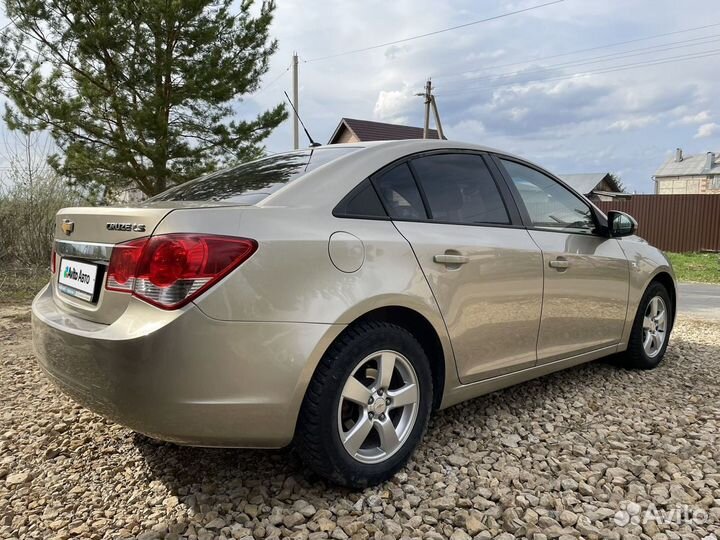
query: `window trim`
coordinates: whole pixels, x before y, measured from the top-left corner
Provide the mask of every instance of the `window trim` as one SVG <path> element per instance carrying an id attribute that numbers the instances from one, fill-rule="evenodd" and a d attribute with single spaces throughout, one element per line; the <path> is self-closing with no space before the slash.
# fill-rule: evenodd
<path id="1" fill-rule="evenodd" d="M 608 228 L 606 218 L 593 203 L 555 175 L 538 166 L 517 157 L 499 153 L 492 153 L 490 156 L 509 189 L 515 202 L 519 209 L 524 226 L 528 230 L 532 230 L 556 233 L 587 236 L 608 237 Z M 536 171 L 554 181 L 589 208 L 595 225 L 594 229 L 590 233 L 570 230 L 558 230 L 547 227 L 539 227 L 535 225 L 531 218 L 520 193 L 506 168 L 502 165 L 502 160 L 509 161 Z"/>
<path id="2" fill-rule="evenodd" d="M 425 207 L 426 219 L 429 221 L 434 221 L 433 217 L 432 208 L 431 208 L 425 191 L 419 179 L 419 175 L 413 163 L 412 162 L 420 158 L 416 158 L 407 161 L 407 164 L 419 193 L 424 207 Z"/>

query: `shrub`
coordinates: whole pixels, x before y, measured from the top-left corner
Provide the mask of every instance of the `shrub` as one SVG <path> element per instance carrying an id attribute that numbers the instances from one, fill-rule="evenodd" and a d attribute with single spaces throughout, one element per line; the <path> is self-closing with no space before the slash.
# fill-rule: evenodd
<path id="1" fill-rule="evenodd" d="M 0 261 L 14 265 L 29 266 L 39 265 L 48 266 L 52 247 L 56 213 L 60 208 L 83 204 L 82 197 L 65 183 L 62 179 L 52 174 L 44 174 L 33 179 L 33 183 L 23 182 L 16 182 L 8 187 L 0 186 Z"/>

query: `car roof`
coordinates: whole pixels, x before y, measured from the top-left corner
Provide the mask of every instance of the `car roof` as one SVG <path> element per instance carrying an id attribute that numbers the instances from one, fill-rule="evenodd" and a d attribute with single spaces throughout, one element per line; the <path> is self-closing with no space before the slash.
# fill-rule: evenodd
<path id="1" fill-rule="evenodd" d="M 341 147 L 356 148 L 372 148 L 381 147 L 390 148 L 394 147 L 401 148 L 409 153 L 420 152 L 424 150 L 441 149 L 469 149 L 506 155 L 512 155 L 511 153 L 486 146 L 459 141 L 449 140 L 425 139 L 405 139 L 401 140 L 373 141 L 350 143 L 345 143 L 319 146 L 314 148 L 337 148 Z"/>

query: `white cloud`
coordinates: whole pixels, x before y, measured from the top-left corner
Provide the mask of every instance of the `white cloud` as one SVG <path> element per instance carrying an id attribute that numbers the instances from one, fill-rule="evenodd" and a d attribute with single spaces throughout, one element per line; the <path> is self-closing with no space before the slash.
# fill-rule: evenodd
<path id="1" fill-rule="evenodd" d="M 486 134 L 486 130 L 482 122 L 472 119 L 468 119 L 452 125 L 448 126 L 443 125 L 445 131 L 452 133 L 451 139 L 473 142 L 481 145 Z"/>
<path id="2" fill-rule="evenodd" d="M 466 55 L 464 59 L 465 62 L 475 62 L 480 61 L 495 60 L 504 57 L 508 51 L 502 48 L 487 51 L 483 50 L 479 51 L 473 51 Z"/>
<path id="3" fill-rule="evenodd" d="M 705 110 L 699 112 L 695 114 L 691 114 L 682 116 L 681 118 L 670 123 L 671 126 L 686 125 L 695 125 L 699 124 L 708 123 L 711 119 L 709 111 Z"/>
<path id="4" fill-rule="evenodd" d="M 720 124 L 712 122 L 711 123 L 707 123 L 700 125 L 694 137 L 696 139 L 701 138 L 705 138 L 713 136 L 720 133 Z"/>
<path id="5" fill-rule="evenodd" d="M 391 60 L 396 60 L 410 49 L 407 45 L 402 46 L 396 45 L 391 45 L 385 50 L 384 54 L 386 59 Z"/>
<path id="6" fill-rule="evenodd" d="M 642 128 L 658 122 L 658 116 L 646 115 L 632 118 L 627 118 L 618 120 L 612 123 L 607 127 L 606 131 L 611 132 L 616 131 L 623 132 Z"/>
<path id="7" fill-rule="evenodd" d="M 501 87 L 493 90 L 490 98 L 486 100 L 470 97 L 471 102 L 481 101 L 481 104 L 472 106 L 459 117 L 478 116 L 489 132 L 526 137 L 539 133 L 545 133 L 563 126 L 575 126 L 601 115 L 595 111 L 600 100 L 613 92 L 612 87 L 588 77 L 577 77 L 568 80 L 549 82 L 538 82 L 520 83 L 510 86 Z"/>
<path id="8" fill-rule="evenodd" d="M 409 85 L 405 85 L 402 90 L 381 90 L 378 95 L 373 111 L 374 118 L 381 121 L 396 123 L 406 123 L 408 120 L 408 112 L 410 108 L 420 102 L 420 98 L 414 95 L 413 89 Z"/>

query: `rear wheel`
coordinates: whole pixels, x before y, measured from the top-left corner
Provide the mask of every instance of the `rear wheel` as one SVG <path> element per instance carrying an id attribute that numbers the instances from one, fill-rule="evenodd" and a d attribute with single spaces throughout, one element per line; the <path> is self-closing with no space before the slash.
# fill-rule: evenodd
<path id="1" fill-rule="evenodd" d="M 626 366 L 642 369 L 653 369 L 659 365 L 666 351 L 672 326 L 674 308 L 666 288 L 658 282 L 652 282 L 645 292 L 639 306 L 633 326 L 626 354 Z"/>
<path id="2" fill-rule="evenodd" d="M 318 474 L 336 483 L 353 487 L 363 487 L 378 483 L 390 477 L 404 465 L 421 439 L 427 425 L 432 399 L 432 382 L 428 359 L 422 347 L 412 334 L 403 328 L 389 323 L 367 322 L 351 328 L 342 335 L 324 356 L 309 386 L 300 414 L 296 443 L 304 462 Z"/>

